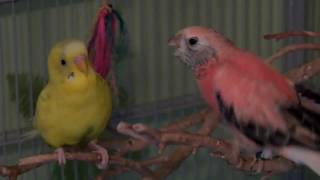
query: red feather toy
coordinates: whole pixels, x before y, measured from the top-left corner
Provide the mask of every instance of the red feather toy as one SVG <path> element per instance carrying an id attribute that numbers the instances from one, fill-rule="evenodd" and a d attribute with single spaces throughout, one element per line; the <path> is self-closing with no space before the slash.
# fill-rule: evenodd
<path id="1" fill-rule="evenodd" d="M 112 54 L 118 29 L 120 29 L 120 34 L 124 33 L 124 28 L 123 21 L 118 12 L 113 9 L 111 5 L 105 2 L 102 7 L 98 12 L 97 19 L 93 29 L 93 33 L 88 43 L 88 48 L 90 59 L 92 60 L 93 66 L 97 73 L 101 75 L 104 79 L 109 75 L 112 65 Z"/>

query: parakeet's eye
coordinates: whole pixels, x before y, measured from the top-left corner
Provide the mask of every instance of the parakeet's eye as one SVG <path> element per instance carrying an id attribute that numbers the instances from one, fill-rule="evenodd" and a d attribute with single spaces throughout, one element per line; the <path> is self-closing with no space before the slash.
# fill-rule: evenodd
<path id="1" fill-rule="evenodd" d="M 191 37 L 189 40 L 189 44 L 192 46 L 196 44 L 197 44 L 198 40 L 198 38 L 196 37 Z"/>
<path id="2" fill-rule="evenodd" d="M 65 66 L 67 64 L 65 60 L 63 59 L 61 59 L 61 65 Z"/>

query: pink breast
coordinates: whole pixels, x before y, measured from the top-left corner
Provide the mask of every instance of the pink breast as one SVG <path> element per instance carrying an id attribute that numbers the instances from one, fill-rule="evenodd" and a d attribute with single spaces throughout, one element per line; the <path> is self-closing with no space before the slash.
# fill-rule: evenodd
<path id="1" fill-rule="evenodd" d="M 216 109 L 217 105 L 215 100 L 214 91 L 214 86 L 212 80 L 213 71 L 209 72 L 206 72 L 206 75 L 200 78 L 197 78 L 197 83 L 202 96 L 206 102 L 207 103 L 213 108 Z"/>

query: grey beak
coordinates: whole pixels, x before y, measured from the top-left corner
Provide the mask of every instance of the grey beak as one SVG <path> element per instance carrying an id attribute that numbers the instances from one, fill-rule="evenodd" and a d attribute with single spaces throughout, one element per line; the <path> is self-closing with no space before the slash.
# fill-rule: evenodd
<path id="1" fill-rule="evenodd" d="M 176 35 L 178 36 L 175 36 L 169 39 L 168 41 L 168 45 L 172 47 L 179 48 L 180 47 L 181 35 Z"/>

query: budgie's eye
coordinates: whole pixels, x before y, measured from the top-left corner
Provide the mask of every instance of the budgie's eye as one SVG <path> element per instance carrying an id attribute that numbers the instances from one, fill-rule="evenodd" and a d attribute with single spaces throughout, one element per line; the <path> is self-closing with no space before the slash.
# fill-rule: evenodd
<path id="1" fill-rule="evenodd" d="M 65 66 L 67 64 L 65 60 L 63 58 L 61 61 L 61 65 Z"/>
<path id="2" fill-rule="evenodd" d="M 192 46 L 196 44 L 197 44 L 198 40 L 198 38 L 196 37 L 191 37 L 189 40 L 189 44 Z"/>

